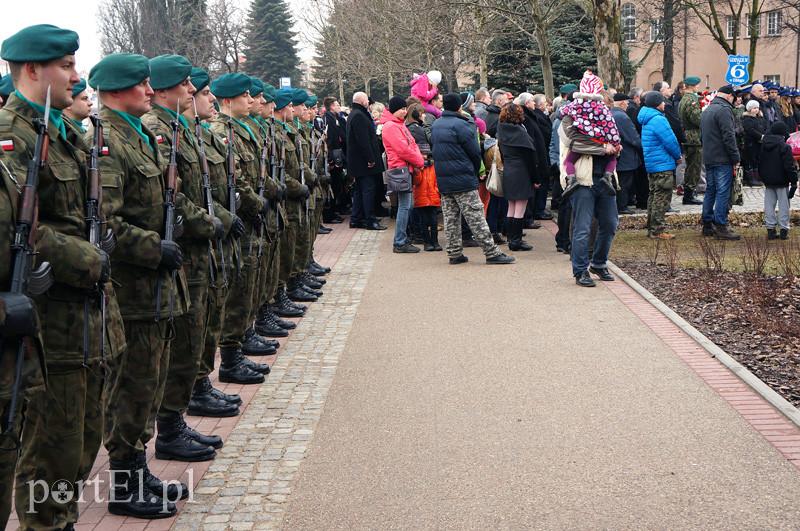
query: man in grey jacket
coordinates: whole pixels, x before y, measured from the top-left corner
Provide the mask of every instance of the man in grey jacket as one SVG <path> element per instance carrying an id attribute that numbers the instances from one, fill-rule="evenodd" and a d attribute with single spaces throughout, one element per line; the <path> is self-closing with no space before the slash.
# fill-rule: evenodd
<path id="1" fill-rule="evenodd" d="M 737 240 L 741 237 L 728 228 L 728 215 L 734 174 L 740 161 L 735 132 L 735 125 L 732 104 L 735 98 L 733 86 L 725 85 L 718 90 L 715 98 L 702 113 L 701 124 L 702 155 L 706 170 L 707 187 L 702 210 L 703 236 L 715 236 L 719 239 L 730 240 Z"/>

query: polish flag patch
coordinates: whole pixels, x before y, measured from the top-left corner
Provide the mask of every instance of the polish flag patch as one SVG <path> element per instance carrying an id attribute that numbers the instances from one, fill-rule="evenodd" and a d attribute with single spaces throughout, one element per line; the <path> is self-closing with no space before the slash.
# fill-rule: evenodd
<path id="1" fill-rule="evenodd" d="M 164 142 L 164 137 L 161 135 L 157 135 L 156 138 L 157 143 L 159 144 L 163 144 Z"/>
<path id="2" fill-rule="evenodd" d="M 102 155 L 100 156 L 108 156 L 110 152 L 108 146 L 102 146 L 100 154 Z"/>
<path id="3" fill-rule="evenodd" d="M 8 140 L 0 140 L 0 149 L 1 147 L 3 151 L 13 151 L 14 149 L 14 141 L 10 139 Z"/>

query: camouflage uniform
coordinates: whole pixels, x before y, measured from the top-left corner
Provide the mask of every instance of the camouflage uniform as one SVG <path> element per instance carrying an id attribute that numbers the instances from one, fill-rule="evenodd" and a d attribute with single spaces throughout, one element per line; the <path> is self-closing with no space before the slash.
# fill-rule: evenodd
<path id="1" fill-rule="evenodd" d="M 315 150 L 315 154 L 314 175 L 318 184 L 314 189 L 315 205 L 312 221 L 312 236 L 309 254 L 309 264 L 313 257 L 314 243 L 318 234 L 318 230 L 322 223 L 322 217 L 329 184 L 330 184 L 329 177 L 325 175 L 325 169 L 324 165 L 327 164 L 324 148 L 318 144 L 323 137 L 322 133 L 315 128 L 312 121 L 307 124 L 309 132 L 309 138 L 312 150 Z M 323 138 L 322 143 L 326 142 Z"/>
<path id="2" fill-rule="evenodd" d="M 37 234 L 37 249 L 41 259 L 51 263 L 56 283 L 45 294 L 35 299 L 42 324 L 42 335 L 46 348 L 46 360 L 49 377 L 46 392 L 37 394 L 29 403 L 16 479 L 16 506 L 22 529 L 62 527 L 77 520 L 77 500 L 59 504 L 50 498 L 28 513 L 31 481 L 43 480 L 49 485 L 62 478 L 73 485 L 87 479 L 101 442 L 104 371 L 100 344 L 103 332 L 98 298 L 91 295 L 100 277 L 102 266 L 101 254 L 86 240 L 85 195 L 87 184 L 85 145 L 75 129 L 65 125 L 65 138 L 52 123 L 49 129 L 50 143 L 47 166 L 39 172 L 39 228 Z M 12 95 L 0 114 L 0 139 L 13 141 L 14 149 L 6 154 L 15 175 L 26 175 L 25 169 L 33 153 L 36 137 L 32 120 L 41 114 L 17 95 Z M 108 289 L 107 351 L 112 357 L 122 351 L 125 342 L 113 289 Z M 84 324 L 88 330 L 87 351 L 84 355 Z M 84 304 L 88 310 L 88 323 L 84 323 Z"/>
<path id="3" fill-rule="evenodd" d="M 698 95 L 692 92 L 686 92 L 682 98 L 679 105 L 679 116 L 685 130 L 685 136 L 686 140 L 683 145 L 686 158 L 686 167 L 684 181 L 684 188 L 693 192 L 699 183 L 702 165 L 702 153 L 700 129 L 701 110 Z"/>
<path id="4" fill-rule="evenodd" d="M 304 215 L 305 209 L 304 205 L 305 193 L 300 182 L 299 162 L 295 148 L 293 137 L 289 133 L 294 131 L 288 124 L 276 119 L 275 121 L 276 127 L 275 136 L 280 148 L 278 153 L 283 152 L 284 156 L 284 168 L 287 199 L 286 200 L 286 226 L 280 238 L 279 288 L 285 288 L 289 278 L 293 275 L 295 268 L 296 252 L 301 224 L 301 219 Z"/>
<path id="5" fill-rule="evenodd" d="M 141 128 L 143 137 L 135 130 L 135 119 L 104 107 L 101 112 L 105 128 L 105 143 L 109 153 L 101 159 L 104 198 L 110 209 L 109 221 L 117 237 L 117 245 L 112 257 L 114 280 L 117 287 L 128 347 L 126 352 L 110 365 L 109 395 L 105 415 L 105 445 L 112 461 L 129 463 L 143 453 L 154 432 L 155 417 L 162 400 L 169 362 L 170 342 L 174 333 L 171 317 L 180 317 L 189 307 L 189 294 L 184 273 L 178 269 L 174 284 L 170 272 L 161 267 L 161 234 L 164 224 L 164 194 L 163 161 L 159 154 L 156 136 L 145 127 Z M 179 208 L 179 214 L 184 215 L 185 235 L 198 234 L 208 230 L 209 219 L 201 210 Z M 155 291 L 160 278 L 161 299 L 159 308 L 155 308 Z M 174 298 L 173 312 L 170 316 L 170 298 Z"/>
<path id="6" fill-rule="evenodd" d="M 16 404 L 13 427 L 7 425 L 13 385 L 18 342 L 4 339 L 0 353 L 0 423 L 0 430 L 3 434 L 0 438 L 0 528 L 5 529 L 10 513 L 15 469 L 18 457 L 18 450 L 16 446 L 22 431 L 24 417 L 23 412 L 29 401 L 42 394 L 44 383 L 45 364 L 40 340 L 25 347 L 20 385 L 21 393 Z M 17 186 L 23 183 L 17 174 L 11 175 L 5 171 L 6 167 L 0 166 L 0 247 L 3 251 L 0 260 L 0 290 L 7 290 L 11 275 L 11 256 L 10 249 L 14 236 L 19 191 Z M 5 307 L 0 299 L 0 331 L 5 323 Z M 0 151 L 0 162 L 8 163 Z"/>
<path id="7" fill-rule="evenodd" d="M 236 189 L 240 196 L 241 206 L 237 213 L 244 223 L 246 230 L 245 234 L 239 241 L 242 252 L 240 273 L 229 279 L 229 291 L 220 346 L 237 348 L 241 346 L 242 337 L 251 323 L 252 297 L 258 277 L 259 261 L 257 255 L 258 239 L 253 230 L 265 202 L 253 191 L 257 185 L 258 173 L 258 157 L 260 153 L 257 139 L 251 129 L 242 122 L 221 113 L 211 124 L 211 131 L 227 141 L 227 124 L 232 123 L 234 142 L 234 153 L 236 164 Z"/>
<path id="8" fill-rule="evenodd" d="M 302 152 L 302 163 L 304 167 L 303 178 L 310 191 L 307 211 L 304 199 L 300 204 L 301 216 L 298 222 L 298 229 L 291 274 L 293 276 L 298 275 L 306 271 L 309 261 L 313 239 L 311 231 L 316 235 L 317 228 L 313 226 L 313 217 L 315 209 L 315 194 L 313 190 L 317 180 L 309 165 L 311 151 L 309 142 L 303 132 L 305 128 L 296 120 L 294 124 L 290 124 L 288 132 L 289 138 L 296 151 L 298 144 Z M 300 176 L 298 164 L 298 173 L 297 178 L 299 183 Z M 298 155 L 298 163 L 300 158 Z"/>
<path id="9" fill-rule="evenodd" d="M 665 215 L 671 204 L 671 200 L 674 175 L 672 171 L 656 172 L 648 174 L 649 186 L 647 227 L 649 235 L 654 235 L 664 232 L 666 224 Z"/>
<path id="10" fill-rule="evenodd" d="M 158 414 L 183 413 L 188 405 L 204 347 L 207 312 L 209 273 L 210 266 L 208 252 L 209 239 L 214 235 L 212 220 L 203 209 L 197 216 L 206 219 L 206 225 L 196 224 L 200 230 L 186 230 L 178 241 L 183 253 L 183 270 L 186 275 L 190 302 L 189 309 L 174 320 L 175 336 L 170 350 L 169 365 L 163 399 Z M 187 209 L 190 202 L 193 210 L 201 210 L 198 205 L 203 205 L 202 176 L 196 142 L 189 123 L 182 118 L 179 122 L 179 139 L 176 157 L 181 184 L 179 198 L 182 209 Z M 172 138 L 171 121 L 175 119 L 175 113 L 154 105 L 152 110 L 142 117 L 142 122 L 157 137 L 161 162 L 169 161 Z"/>
<path id="11" fill-rule="evenodd" d="M 266 228 L 267 240 L 271 242 L 269 262 L 267 269 L 267 275 L 263 287 L 263 292 L 260 305 L 268 304 L 276 294 L 278 288 L 281 257 L 281 248 L 280 241 L 281 235 L 279 231 L 278 218 L 285 219 L 285 210 L 283 204 L 272 200 L 272 208 L 266 218 Z M 275 163 L 277 168 L 281 154 L 277 144 L 276 127 L 274 120 L 265 120 L 265 130 L 270 140 L 270 155 L 275 157 Z M 276 189 L 280 186 L 279 175 L 269 175 Z M 275 153 L 272 155 L 272 147 L 275 143 Z"/>
<path id="12" fill-rule="evenodd" d="M 487 258 L 498 256 L 502 253 L 495 243 L 485 219 L 483 206 L 476 190 L 441 195 L 442 202 L 441 206 L 444 219 L 445 233 L 447 241 L 446 250 L 448 257 L 453 258 L 459 256 L 463 253 L 461 219 L 462 215 L 472 233 L 474 238 L 479 244 Z"/>

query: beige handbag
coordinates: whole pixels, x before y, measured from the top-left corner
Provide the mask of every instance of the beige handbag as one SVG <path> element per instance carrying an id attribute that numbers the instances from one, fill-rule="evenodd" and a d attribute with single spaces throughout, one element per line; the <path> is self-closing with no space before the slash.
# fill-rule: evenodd
<path id="1" fill-rule="evenodd" d="M 500 155 L 499 147 L 495 147 L 494 155 L 486 186 L 488 191 L 493 195 L 497 197 L 503 197 L 503 188 L 502 184 L 503 172 L 503 168 L 502 159 Z"/>

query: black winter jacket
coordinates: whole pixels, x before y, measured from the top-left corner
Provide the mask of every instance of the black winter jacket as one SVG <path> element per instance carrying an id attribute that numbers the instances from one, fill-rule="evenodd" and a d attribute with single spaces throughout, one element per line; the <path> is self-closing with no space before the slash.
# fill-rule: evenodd
<path id="1" fill-rule="evenodd" d="M 759 175 L 761 179 L 767 187 L 784 187 L 797 183 L 797 172 L 791 149 L 787 144 L 783 136 L 770 134 L 764 136 L 761 147 L 761 151 L 759 163 Z"/>
<path id="2" fill-rule="evenodd" d="M 523 124 L 532 142 L 535 152 L 536 176 L 536 182 L 544 182 L 542 176 L 549 175 L 549 143 L 546 145 L 540 126 L 536 121 L 534 112 L 527 108 L 523 108 L 524 114 L 524 120 Z"/>
<path id="3" fill-rule="evenodd" d="M 762 116 L 753 116 L 746 114 L 742 117 L 742 123 L 744 135 L 744 148 L 743 159 L 747 162 L 750 167 L 757 167 L 761 145 L 762 138 L 767 132 L 767 120 Z"/>
<path id="4" fill-rule="evenodd" d="M 518 124 L 500 123 L 498 127 L 498 143 L 503 163 L 503 196 L 509 200 L 522 200 L 530 198 L 533 194 L 533 184 L 539 182 L 536 158 L 536 152 L 531 138 L 525 128 Z"/>
<path id="5" fill-rule="evenodd" d="M 496 139 L 497 130 L 501 109 L 496 105 L 492 104 L 487 107 L 487 115 L 485 120 L 487 129 L 486 130 L 487 134 L 492 137 Z"/>
<path id="6" fill-rule="evenodd" d="M 447 194 L 477 190 L 478 186 L 478 175 L 481 164 L 481 155 L 475 126 L 469 122 L 468 118 L 460 113 L 451 111 L 443 111 L 442 116 L 433 123 L 431 138 L 433 157 L 437 181 L 440 193 Z"/>
<path id="7" fill-rule="evenodd" d="M 732 104 L 718 95 L 701 114 L 701 134 L 703 163 L 707 166 L 722 165 L 734 165 L 740 162 L 740 158 L 735 131 L 735 124 Z"/>
<path id="8" fill-rule="evenodd" d="M 376 128 L 371 116 L 366 108 L 353 102 L 352 109 L 347 119 L 346 126 L 347 166 L 349 175 L 357 177 L 377 174 L 381 174 L 384 170 L 381 154 L 381 143 L 376 133 Z M 373 163 L 372 167 L 368 167 L 368 163 Z"/>

